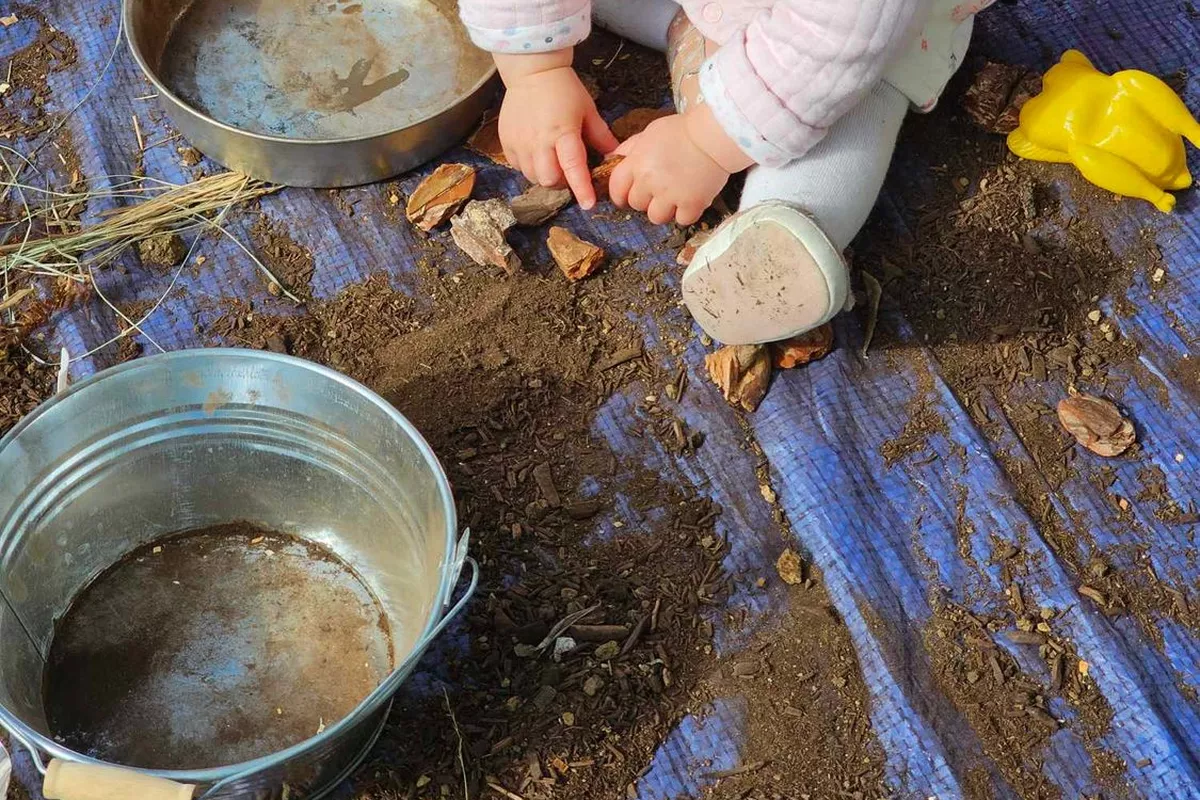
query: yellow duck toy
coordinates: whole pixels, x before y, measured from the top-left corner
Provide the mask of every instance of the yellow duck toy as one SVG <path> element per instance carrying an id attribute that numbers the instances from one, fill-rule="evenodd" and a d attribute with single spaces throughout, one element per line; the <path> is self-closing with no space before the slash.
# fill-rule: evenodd
<path id="1" fill-rule="evenodd" d="M 1021 110 L 1019 127 L 1007 137 L 1010 151 L 1025 159 L 1073 164 L 1088 181 L 1116 194 L 1145 199 L 1167 214 L 1175 208 L 1176 198 L 1166 190 L 1184 190 L 1192 185 L 1182 136 L 1200 148 L 1200 125 L 1181 100 L 1162 80 L 1145 72 L 1130 70 L 1108 75 L 1098 71 L 1084 54 L 1071 49 L 1044 75 L 1042 92 L 1027 102 Z"/>

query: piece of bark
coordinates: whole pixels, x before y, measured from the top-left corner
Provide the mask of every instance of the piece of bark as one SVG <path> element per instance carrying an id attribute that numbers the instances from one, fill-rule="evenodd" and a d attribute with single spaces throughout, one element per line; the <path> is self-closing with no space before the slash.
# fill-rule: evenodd
<path id="1" fill-rule="evenodd" d="M 615 137 L 622 142 L 642 132 L 653 122 L 674 113 L 671 109 L 661 108 L 635 108 L 612 123 L 611 129 Z"/>
<path id="2" fill-rule="evenodd" d="M 964 95 L 963 104 L 969 116 L 975 123 L 988 132 L 1006 134 L 1016 129 L 1019 123 L 1020 110 L 1026 102 L 1041 90 L 1041 77 L 1021 66 L 990 62 L 980 70 L 975 79 Z"/>
<path id="3" fill-rule="evenodd" d="M 550 228 L 547 244 L 551 254 L 567 278 L 572 282 L 582 280 L 590 275 L 601 266 L 605 258 L 605 251 L 598 246 L 582 240 L 564 228 L 554 226 Z"/>
<path id="4" fill-rule="evenodd" d="M 700 231 L 691 237 L 684 245 L 677 255 L 677 264 L 684 267 L 689 266 L 699 248 L 709 240 L 712 236 L 714 231 Z"/>
<path id="5" fill-rule="evenodd" d="M 427 232 L 440 225 L 460 210 L 470 197 L 476 182 L 476 172 L 473 167 L 463 164 L 443 164 L 427 177 L 410 196 L 406 208 L 406 218 L 419 228 Z"/>
<path id="6" fill-rule="evenodd" d="M 1059 419 L 1063 427 L 1076 438 L 1079 443 L 1092 452 L 1105 457 L 1119 456 L 1130 448 L 1136 441 L 1136 433 L 1133 423 L 1122 415 L 1117 407 L 1108 400 L 1084 394 L 1075 394 L 1060 401 L 1057 408 Z"/>
<path id="7" fill-rule="evenodd" d="M 769 348 L 762 345 L 740 345 L 724 347 L 706 357 L 706 366 L 711 378 L 721 390 L 724 396 L 730 404 L 750 412 L 755 411 L 765 396 L 770 382 L 772 366 Z"/>
<path id="8" fill-rule="evenodd" d="M 829 323 L 814 330 L 796 337 L 770 344 L 775 368 L 790 369 L 805 365 L 824 357 L 831 351 L 833 342 L 833 330 Z"/>
<path id="9" fill-rule="evenodd" d="M 790 548 L 783 551 L 776 563 L 776 571 L 786 585 L 798 585 L 803 582 L 803 563 L 799 556 Z"/>
<path id="10" fill-rule="evenodd" d="M 611 155 L 605 158 L 603 162 L 591 171 L 592 180 L 596 190 L 598 199 L 606 199 L 609 195 L 609 180 L 613 172 L 616 168 L 625 158 L 619 155 Z"/>
<path id="11" fill-rule="evenodd" d="M 525 226 L 538 226 L 550 220 L 574 198 L 570 189 L 553 189 L 538 185 L 532 187 L 511 201 L 511 207 L 518 225 Z"/>
<path id="12" fill-rule="evenodd" d="M 502 200 L 493 198 L 485 201 L 470 201 L 463 211 L 451 219 L 451 235 L 457 246 L 477 263 L 483 266 L 495 266 L 504 268 L 511 275 L 521 268 L 521 261 L 505 239 L 505 233 L 517 223 L 509 206 Z"/>
<path id="13" fill-rule="evenodd" d="M 467 142 L 468 148 L 502 166 L 510 166 L 505 156 L 498 130 L 498 115 L 488 114 L 484 119 L 480 126 Z"/>

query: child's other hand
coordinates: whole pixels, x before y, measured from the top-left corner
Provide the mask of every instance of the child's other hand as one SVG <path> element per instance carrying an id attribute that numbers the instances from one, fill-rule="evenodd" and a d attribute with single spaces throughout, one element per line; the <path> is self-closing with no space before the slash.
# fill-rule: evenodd
<path id="1" fill-rule="evenodd" d="M 625 141 L 616 152 L 626 157 L 614 170 L 609 183 L 609 193 L 614 204 L 645 212 L 653 224 L 664 224 L 673 220 L 683 226 L 695 224 L 730 179 L 730 174 L 694 141 L 684 116 L 676 114 L 655 121 L 641 133 Z"/>
<path id="2" fill-rule="evenodd" d="M 606 155 L 619 144 L 600 115 L 590 95 L 571 66 L 572 50 L 544 54 L 496 56 L 496 62 L 507 88 L 499 120 L 499 133 L 505 156 L 511 165 L 520 170 L 530 182 L 549 187 L 569 186 L 582 208 L 591 209 L 597 200 L 589 169 L 586 143 Z"/>

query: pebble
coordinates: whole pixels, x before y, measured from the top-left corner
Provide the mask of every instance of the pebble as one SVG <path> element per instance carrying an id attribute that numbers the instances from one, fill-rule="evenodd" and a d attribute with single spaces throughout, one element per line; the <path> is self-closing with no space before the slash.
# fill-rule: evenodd
<path id="1" fill-rule="evenodd" d="M 1102 317 L 1102 312 L 1097 309 L 1088 313 L 1087 318 L 1093 323 L 1099 323 Z"/>
<path id="2" fill-rule="evenodd" d="M 1162 282 L 1165 276 L 1165 270 L 1160 267 L 1155 270 L 1151 277 L 1151 279 L 1154 283 L 1158 283 Z"/>

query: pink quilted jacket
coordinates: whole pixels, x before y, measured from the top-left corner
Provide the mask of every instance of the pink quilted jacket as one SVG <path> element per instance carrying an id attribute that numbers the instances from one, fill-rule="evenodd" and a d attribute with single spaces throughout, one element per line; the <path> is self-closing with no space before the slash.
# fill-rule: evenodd
<path id="1" fill-rule="evenodd" d="M 831 125 L 858 102 L 881 78 L 889 81 L 922 109 L 931 108 L 966 51 L 974 15 L 994 0 L 680 0 L 692 23 L 722 48 L 701 68 L 701 92 L 725 130 L 755 162 L 771 166 L 799 158 L 820 140 Z M 498 53 L 536 53 L 572 47 L 591 33 L 591 0 L 460 0 L 461 15 L 476 45 Z"/>

